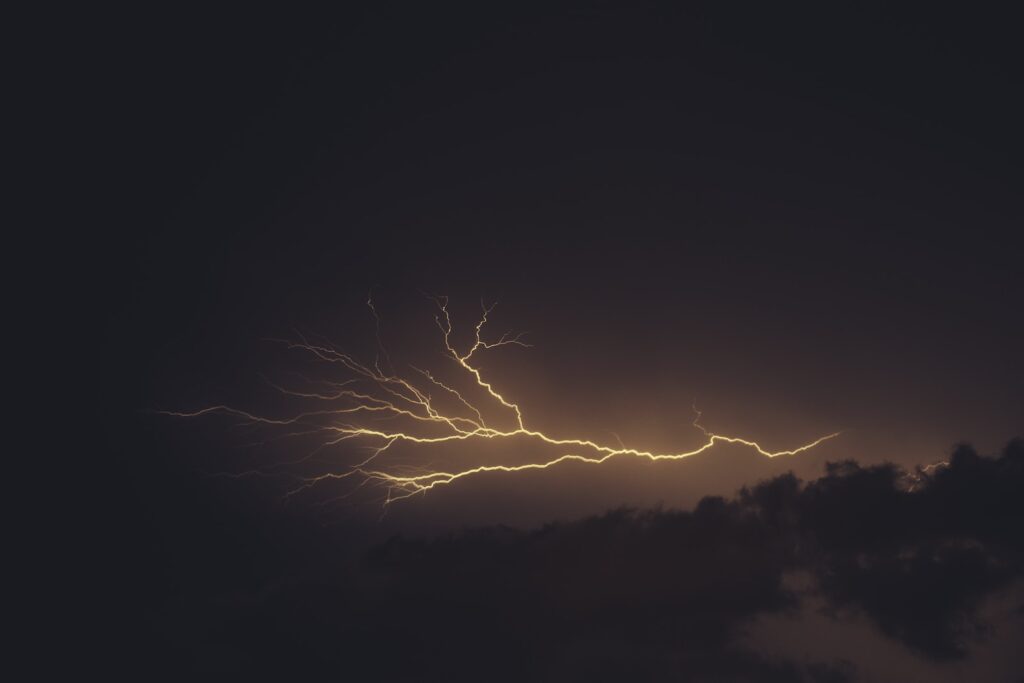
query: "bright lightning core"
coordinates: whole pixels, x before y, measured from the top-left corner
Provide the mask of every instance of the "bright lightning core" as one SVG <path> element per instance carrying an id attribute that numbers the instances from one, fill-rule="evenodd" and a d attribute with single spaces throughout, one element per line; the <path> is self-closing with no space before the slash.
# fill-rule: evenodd
<path id="1" fill-rule="evenodd" d="M 790 450 L 769 451 L 754 440 L 712 433 L 699 424 L 700 412 L 693 423 L 705 438 L 699 447 L 675 453 L 656 453 L 620 444 L 613 446 L 585 438 L 563 438 L 530 428 L 519 404 L 502 394 L 482 373 L 477 360 L 482 353 L 507 346 L 528 346 L 519 335 L 505 334 L 490 342 L 483 335 L 493 306 L 483 306 L 471 344 L 461 352 L 453 341 L 453 325 L 446 297 L 430 297 L 437 308 L 435 320 L 440 333 L 441 351 L 459 380 L 444 381 L 442 373 L 410 365 L 407 373 L 396 373 L 380 336 L 380 320 L 371 298 L 367 302 L 376 323 L 378 352 L 373 364 L 364 363 L 327 342 L 313 342 L 302 336 L 283 344 L 333 368 L 337 376 L 315 380 L 316 390 L 274 385 L 275 389 L 291 401 L 313 401 L 320 407 L 284 417 L 262 416 L 222 404 L 191 412 L 165 412 L 183 418 L 218 413 L 233 416 L 245 423 L 281 429 L 285 435 L 313 435 L 320 441 L 315 452 L 334 447 L 341 449 L 341 460 L 350 456 L 349 445 L 365 446 L 362 457 L 339 463 L 335 470 L 313 475 L 294 475 L 298 482 L 289 495 L 329 482 L 351 481 L 351 489 L 378 488 L 385 508 L 391 503 L 485 473 L 512 475 L 521 471 L 551 469 L 568 462 L 599 465 L 613 458 L 632 457 L 654 461 L 679 460 L 707 451 L 719 443 L 740 444 L 768 458 L 801 453 L 839 435 L 837 431 Z M 485 445 L 514 440 L 518 443 L 533 443 L 537 450 L 559 449 L 557 457 L 513 465 L 488 462 L 486 448 L 476 451 L 482 462 L 455 467 L 437 468 L 424 458 L 411 462 L 392 457 L 399 444 L 424 454 L 432 447 L 458 444 Z M 280 465 L 299 465 L 311 456 Z M 263 470 L 244 474 L 267 474 Z"/>

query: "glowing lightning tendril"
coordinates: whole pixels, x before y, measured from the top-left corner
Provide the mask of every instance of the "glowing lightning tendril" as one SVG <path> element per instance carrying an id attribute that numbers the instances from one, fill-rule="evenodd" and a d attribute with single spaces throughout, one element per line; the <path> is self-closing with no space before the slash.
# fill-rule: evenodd
<path id="1" fill-rule="evenodd" d="M 299 341 L 285 341 L 289 348 L 301 350 L 322 361 L 339 365 L 352 376 L 342 382 L 322 381 L 331 389 L 325 392 L 299 391 L 274 385 L 283 395 L 333 404 L 329 408 L 302 413 L 290 418 L 269 418 L 220 404 L 192 412 L 162 412 L 181 417 L 193 417 L 213 413 L 231 414 L 249 423 L 276 426 L 312 424 L 311 432 L 323 437 L 320 449 L 358 439 L 371 447 L 370 456 L 340 471 L 299 478 L 302 484 L 289 495 L 323 482 L 351 478 L 358 480 L 357 488 L 369 483 L 382 484 L 386 492 L 384 505 L 482 473 L 508 473 L 546 469 L 567 462 L 600 464 L 619 456 L 631 456 L 655 461 L 680 460 L 706 451 L 719 443 L 740 444 L 770 458 L 801 453 L 839 435 L 836 431 L 792 450 L 769 451 L 753 440 L 711 433 L 700 424 L 701 413 L 694 407 L 696 418 L 692 424 L 707 437 L 703 445 L 680 453 L 656 453 L 623 446 L 613 447 L 585 439 L 554 437 L 526 426 L 520 406 L 499 393 L 473 362 L 476 353 L 508 345 L 527 346 L 520 335 L 503 335 L 494 342 L 484 341 L 483 330 L 494 307 L 484 305 L 469 349 L 464 354 L 457 351 L 452 341 L 453 326 L 446 297 L 431 297 L 438 309 L 435 320 L 443 338 L 444 352 L 495 404 L 514 418 L 514 427 L 501 430 L 484 419 L 484 406 L 474 404 L 463 392 L 424 369 L 409 366 L 422 379 L 418 382 L 396 375 L 380 336 L 380 320 L 371 298 L 366 302 L 375 318 L 378 350 L 374 365 L 368 366 L 327 343 L 312 343 L 300 335 Z M 396 444 L 436 444 L 507 439 L 524 438 L 570 451 L 547 461 L 514 465 L 488 464 L 462 469 L 417 471 L 379 465 L 382 455 Z M 375 424 L 361 426 L 340 420 L 356 420 L 360 415 L 392 417 L 404 421 L 406 427 L 385 429 Z M 455 412 L 441 407 L 430 391 L 439 392 L 457 402 L 461 409 Z M 332 420 L 326 424 L 315 422 L 318 418 Z"/>

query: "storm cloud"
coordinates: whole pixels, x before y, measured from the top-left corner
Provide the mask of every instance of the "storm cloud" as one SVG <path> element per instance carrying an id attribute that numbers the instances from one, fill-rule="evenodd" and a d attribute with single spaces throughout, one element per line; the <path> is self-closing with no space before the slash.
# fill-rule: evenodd
<path id="1" fill-rule="evenodd" d="M 798 614 L 808 593 L 794 589 L 787 576 L 810 576 L 811 591 L 835 615 L 860 614 L 881 633 L 923 658 L 939 663 L 964 659 L 991 628 L 977 611 L 983 601 L 1022 576 L 1024 545 L 1018 530 L 1024 523 L 1024 442 L 1015 440 L 996 458 L 981 457 L 967 446 L 958 448 L 945 466 L 910 474 L 892 465 L 864 467 L 852 462 L 830 464 L 821 478 L 806 484 L 787 474 L 741 490 L 735 498 L 705 497 L 692 511 L 619 509 L 579 521 L 551 524 L 529 531 L 503 527 L 475 529 L 431 539 L 393 538 L 345 559 L 278 567 L 229 590 L 194 590 L 159 617 L 163 636 L 178 654 L 174 668 L 270 676 L 355 671 L 359 680 L 738 680 L 821 681 L 857 680 L 856 661 L 802 661 L 773 657 L 750 648 L 742 635 L 757 615 Z M 306 557 L 327 540 L 314 534 L 299 539 L 283 533 L 290 553 Z M 257 567 L 267 558 L 249 557 Z"/>

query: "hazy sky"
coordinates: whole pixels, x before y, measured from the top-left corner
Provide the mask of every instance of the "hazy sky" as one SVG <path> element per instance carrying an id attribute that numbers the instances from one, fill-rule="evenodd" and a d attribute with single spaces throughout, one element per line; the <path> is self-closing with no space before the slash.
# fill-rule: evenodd
<path id="1" fill-rule="evenodd" d="M 304 21 L 225 17 L 187 26 L 188 50 L 174 50 L 174 23 L 157 22 L 138 38 L 141 59 L 117 62 L 138 92 L 127 98 L 118 128 L 136 144 L 114 148 L 129 172 L 120 187 L 133 228 L 106 246 L 130 273 L 132 305 L 114 319 L 111 334 L 138 334 L 157 386 L 169 400 L 204 400 L 167 385 L 187 371 L 227 390 L 214 372 L 252 371 L 255 341 L 299 327 L 328 334 L 349 348 L 364 341 L 371 329 L 358 304 L 376 286 L 386 319 L 401 321 L 423 291 L 449 295 L 472 316 L 480 296 L 501 300 L 494 326 L 528 331 L 536 349 L 487 359 L 513 392 L 543 421 L 582 420 L 654 440 L 670 433 L 695 396 L 712 424 L 751 429 L 772 439 L 845 428 L 885 457 L 923 459 L 963 438 L 996 449 L 1021 427 L 1021 286 L 1012 234 L 1021 221 L 1014 177 L 1020 143 L 1005 43 L 987 37 L 994 26 L 950 23 L 951 18 L 843 13 L 786 17 L 593 10 L 556 16 L 469 16 L 452 23 L 401 13 L 344 18 L 311 29 Z M 123 294 L 124 270 L 113 269 L 111 287 Z"/>

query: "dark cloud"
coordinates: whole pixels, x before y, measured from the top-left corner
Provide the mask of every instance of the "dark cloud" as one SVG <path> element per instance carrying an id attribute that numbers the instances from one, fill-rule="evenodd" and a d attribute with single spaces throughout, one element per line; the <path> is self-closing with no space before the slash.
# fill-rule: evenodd
<path id="1" fill-rule="evenodd" d="M 947 466 L 926 475 L 909 475 L 892 466 L 862 467 L 852 462 L 830 465 L 822 478 L 804 485 L 788 474 L 742 491 L 734 500 L 706 497 L 691 511 L 621 509 L 576 522 L 551 524 L 531 532 L 494 526 L 428 540 L 393 538 L 356 557 L 341 557 L 326 546 L 329 537 L 289 538 L 286 548 L 324 547 L 327 560 L 299 562 L 241 589 L 219 581 L 220 589 L 183 591 L 158 618 L 163 639 L 177 653 L 172 668 L 264 676 L 323 675 L 372 680 L 539 680 L 854 681 L 856 665 L 841 661 L 798 661 L 767 657 L 744 646 L 744 628 L 755 616 L 797 612 L 800 596 L 787 587 L 787 572 L 806 571 L 832 611 L 862 613 L 886 635 L 936 663 L 963 656 L 987 628 L 977 614 L 980 601 L 1022 574 L 1022 540 L 1013 530 L 1024 524 L 1022 441 L 1017 440 L 998 458 L 981 458 L 966 446 L 957 450 Z"/>
<path id="2" fill-rule="evenodd" d="M 768 501 L 764 509 L 797 508 L 798 536 L 807 548 L 799 559 L 814 569 L 824 593 L 838 606 L 855 606 L 871 617 L 886 634 L 896 638 L 926 656 L 937 659 L 962 657 L 968 641 L 984 632 L 984 625 L 976 619 L 975 611 L 981 599 L 1020 575 L 1022 567 L 1022 542 L 1019 530 L 1024 522 L 1024 500 L 1016 493 L 1024 483 L 1024 444 L 1015 439 L 998 459 L 981 458 L 967 446 L 958 447 L 948 464 L 921 485 L 907 489 L 902 472 L 892 465 L 862 468 L 851 462 L 829 467 L 827 475 L 788 500 L 781 496 Z"/>

